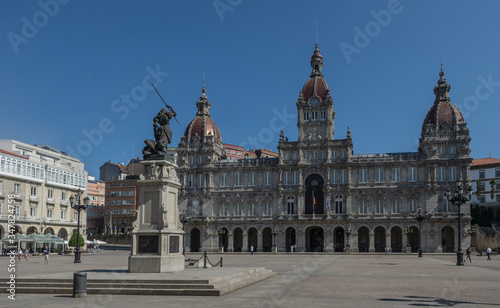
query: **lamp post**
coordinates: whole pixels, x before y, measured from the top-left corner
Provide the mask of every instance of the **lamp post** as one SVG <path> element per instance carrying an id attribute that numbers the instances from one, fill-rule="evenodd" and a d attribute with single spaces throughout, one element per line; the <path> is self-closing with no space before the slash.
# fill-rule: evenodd
<path id="1" fill-rule="evenodd" d="M 413 230 L 409 228 L 407 228 L 407 230 L 406 228 L 404 232 L 407 236 L 407 245 L 405 246 L 410 247 L 411 247 L 410 241 L 411 235 L 413 232 Z"/>
<path id="2" fill-rule="evenodd" d="M 449 202 L 450 202 L 458 207 L 458 237 L 457 260 L 457 266 L 464 266 L 463 257 L 463 253 L 461 247 L 462 236 L 461 221 L 461 214 L 460 210 L 462 205 L 471 200 L 472 192 L 472 186 L 469 185 L 466 189 L 467 193 L 464 192 L 465 184 L 458 180 L 456 184 L 457 185 L 456 190 L 452 193 L 450 189 L 447 190 L 445 194 Z"/>
<path id="3" fill-rule="evenodd" d="M 417 212 L 411 214 L 413 218 L 414 219 L 418 221 L 419 225 L 419 230 L 418 249 L 418 257 L 423 257 L 421 243 L 422 232 L 421 223 L 424 220 L 428 219 L 433 215 L 427 212 L 423 213 L 422 214 L 421 206 L 418 206 Z"/>
<path id="4" fill-rule="evenodd" d="M 80 244 L 79 246 L 80 238 L 80 214 L 81 210 L 86 210 L 89 204 L 89 202 L 90 198 L 88 197 L 83 198 L 83 205 L 80 200 L 80 198 L 82 193 L 79 189 L 76 195 L 76 201 L 75 203 L 75 198 L 74 196 L 70 196 L 70 203 L 72 208 L 77 211 L 78 214 L 77 219 L 77 244 L 74 263 L 81 263 L 80 256 Z"/>
<path id="5" fill-rule="evenodd" d="M 351 229 L 346 229 L 345 233 L 347 238 L 346 251 L 348 254 L 350 251 L 350 241 Z"/>
<path id="6" fill-rule="evenodd" d="M 224 249 L 222 241 L 222 238 L 225 233 L 225 230 L 221 228 L 222 229 L 218 230 L 219 238 L 219 252 L 225 252 L 223 251 Z"/>
<path id="7" fill-rule="evenodd" d="M 186 213 L 184 209 L 180 215 L 180 221 L 182 224 L 182 229 L 185 233 L 185 224 L 190 221 L 191 221 L 192 217 L 187 214 Z M 184 233 L 183 238 L 183 255 L 185 255 L 185 244 Z"/>
<path id="8" fill-rule="evenodd" d="M 471 226 L 471 229 L 468 230 L 468 232 L 471 236 L 471 247 L 475 247 L 475 235 L 477 231 L 475 227 L 476 226 Z"/>

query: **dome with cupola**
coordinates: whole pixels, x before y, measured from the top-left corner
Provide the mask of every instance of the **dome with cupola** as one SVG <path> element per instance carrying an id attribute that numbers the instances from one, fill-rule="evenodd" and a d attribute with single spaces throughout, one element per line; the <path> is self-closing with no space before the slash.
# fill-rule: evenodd
<path id="1" fill-rule="evenodd" d="M 330 95 L 330 91 L 328 86 L 323 76 L 322 70 L 323 64 L 323 57 L 320 53 L 317 42 L 315 46 L 315 50 L 311 58 L 311 64 L 312 72 L 308 81 L 304 85 L 301 92 L 302 99 L 306 102 L 311 98 L 317 97 L 322 101 L 326 100 Z"/>
<path id="2" fill-rule="evenodd" d="M 423 124 L 422 131 L 426 131 L 431 130 L 436 132 L 441 131 L 457 131 L 459 125 L 465 123 L 463 116 L 459 109 L 452 103 L 449 96 L 449 92 L 451 87 L 446 81 L 442 67 L 439 76 L 438 85 L 433 89 L 436 97 L 433 105 L 428 112 Z"/>
<path id="3" fill-rule="evenodd" d="M 197 143 L 218 142 L 222 142 L 221 134 L 219 129 L 215 122 L 211 118 L 209 110 L 211 106 L 206 95 L 205 85 L 202 89 L 202 94 L 196 104 L 198 110 L 196 116 L 190 123 L 187 127 L 185 131 L 183 141 L 189 143 Z"/>

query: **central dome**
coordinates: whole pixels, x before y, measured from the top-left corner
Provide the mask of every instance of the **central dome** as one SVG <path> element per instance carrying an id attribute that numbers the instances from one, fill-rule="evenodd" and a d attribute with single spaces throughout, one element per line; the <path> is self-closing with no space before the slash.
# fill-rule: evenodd
<path id="1" fill-rule="evenodd" d="M 301 92 L 303 99 L 307 102 L 311 97 L 315 97 L 320 98 L 323 102 L 327 97 L 327 95 L 330 90 L 323 76 L 322 70 L 323 64 L 323 58 L 319 51 L 318 44 L 316 44 L 314 52 L 311 58 L 311 64 L 312 72 L 308 81 L 304 85 Z"/>
<path id="2" fill-rule="evenodd" d="M 196 116 L 190 123 L 186 128 L 184 135 L 185 142 L 190 143 L 203 143 L 208 142 L 208 138 L 216 142 L 221 140 L 221 134 L 219 129 L 215 123 L 211 118 L 209 111 L 211 105 L 205 93 L 206 93 L 204 85 L 202 89 L 202 94 L 196 104 L 198 109 Z"/>

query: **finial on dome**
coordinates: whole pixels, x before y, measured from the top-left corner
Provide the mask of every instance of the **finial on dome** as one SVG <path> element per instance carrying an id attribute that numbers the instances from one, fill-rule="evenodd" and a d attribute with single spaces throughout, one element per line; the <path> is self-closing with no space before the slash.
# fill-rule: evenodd
<path id="1" fill-rule="evenodd" d="M 351 138 L 351 135 L 350 126 L 348 126 L 347 134 L 347 138 Z"/>

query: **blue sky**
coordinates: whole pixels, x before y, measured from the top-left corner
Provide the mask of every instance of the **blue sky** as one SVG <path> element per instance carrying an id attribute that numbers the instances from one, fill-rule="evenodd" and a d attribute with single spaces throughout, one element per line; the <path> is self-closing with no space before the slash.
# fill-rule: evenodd
<path id="1" fill-rule="evenodd" d="M 500 112 L 500 42 L 498 38 L 500 2 L 496 1 L 255 1 L 241 0 L 175 1 L 80 1 L 72 0 L 0 1 L 0 100 L 3 108 L 0 124 L 0 139 L 14 139 L 33 144 L 48 144 L 78 157 L 84 162 L 89 173 L 98 177 L 98 167 L 107 161 L 127 163 L 130 158 L 142 156 L 143 140 L 152 138 L 152 119 L 163 105 L 149 83 L 154 82 L 164 99 L 177 110 L 180 125 L 172 121 L 175 147 L 188 124 L 194 117 L 204 75 L 213 118 L 220 128 L 224 142 L 252 148 L 261 147 L 276 150 L 280 126 L 291 141 L 297 139 L 296 102 L 300 90 L 311 72 L 309 61 L 314 49 L 317 19 L 319 47 L 324 58 L 323 72 L 333 95 L 335 112 L 335 139 L 343 139 L 350 125 L 356 154 L 417 151 L 422 123 L 434 100 L 433 88 L 436 84 L 442 58 L 453 101 L 463 112 L 471 133 L 472 158 L 500 157 L 498 116 Z"/>

